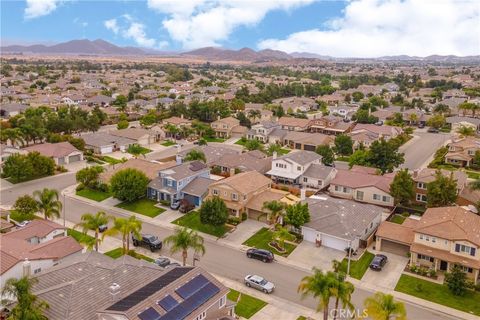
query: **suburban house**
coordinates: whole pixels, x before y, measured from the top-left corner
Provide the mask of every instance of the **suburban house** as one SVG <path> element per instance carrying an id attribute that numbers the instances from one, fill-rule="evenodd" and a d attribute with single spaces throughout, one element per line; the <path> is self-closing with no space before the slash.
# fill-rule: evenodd
<path id="1" fill-rule="evenodd" d="M 337 105 L 333 106 L 329 106 L 327 107 L 330 115 L 331 114 L 334 116 L 339 116 L 345 119 L 351 119 L 354 114 L 358 111 L 359 107 L 358 105 Z"/>
<path id="2" fill-rule="evenodd" d="M 310 131 L 312 132 L 337 135 L 340 134 L 344 134 L 350 132 L 355 123 L 351 122 L 345 122 L 343 118 L 337 116 L 330 115 L 317 119 L 311 120 L 310 125 Z"/>
<path id="3" fill-rule="evenodd" d="M 446 118 L 446 122 L 451 125 L 451 127 L 453 132 L 457 132 L 459 128 L 464 127 L 469 127 L 473 128 L 476 132 L 480 132 L 480 119 L 476 118 L 468 117 L 457 116 L 454 116 Z"/>
<path id="4" fill-rule="evenodd" d="M 288 131 L 283 137 L 282 144 L 287 146 L 292 149 L 302 150 L 309 151 L 315 151 L 318 146 L 323 145 L 331 145 L 334 140 L 331 136 L 319 133 L 313 133 L 292 131 Z"/>
<path id="5" fill-rule="evenodd" d="M 238 156 L 242 153 L 239 151 L 237 151 L 230 148 L 224 147 L 220 145 L 212 146 L 214 145 L 203 145 L 205 146 L 200 146 L 190 149 L 181 151 L 176 155 L 176 159 L 177 163 L 182 163 L 184 158 L 190 151 L 195 150 L 202 152 L 206 158 L 206 162 L 207 166 L 211 167 L 215 162 L 222 158 L 226 156 Z"/>
<path id="6" fill-rule="evenodd" d="M 410 265 L 421 265 L 436 271 L 445 272 L 451 269 L 452 265 L 459 265 L 474 283 L 480 283 L 480 216 L 463 207 L 453 206 L 449 207 L 428 208 L 420 219 L 407 218 L 402 224 L 385 221 L 381 223 L 376 234 L 376 249 L 402 254 L 410 252 Z"/>
<path id="7" fill-rule="evenodd" d="M 349 135 L 352 139 L 354 143 L 354 148 L 357 149 L 362 145 L 368 148 L 373 142 L 378 140 L 382 138 L 385 140 L 389 140 L 392 138 L 394 138 L 403 133 L 402 129 L 398 127 L 385 125 L 379 126 L 372 124 L 356 124 L 352 130 Z"/>
<path id="8" fill-rule="evenodd" d="M 121 151 L 125 152 L 129 146 L 135 144 L 136 142 L 135 140 L 118 136 L 113 135 L 109 133 L 100 132 L 96 132 L 91 134 L 82 135 L 82 138 L 85 142 L 85 148 L 92 150 L 95 154 L 99 154 L 101 155 L 111 153 L 115 151 Z"/>
<path id="9" fill-rule="evenodd" d="M 268 138 L 274 129 L 282 127 L 277 122 L 267 121 L 265 122 L 261 122 L 252 126 L 251 128 L 252 129 L 247 132 L 247 139 L 256 139 L 264 143 L 266 143 L 270 140 Z"/>
<path id="10" fill-rule="evenodd" d="M 334 167 L 326 166 L 321 164 L 313 163 L 308 168 L 303 174 L 300 181 L 302 186 L 308 188 L 319 189 L 323 189 L 329 186 L 331 180 L 336 176 L 337 171 Z"/>
<path id="11" fill-rule="evenodd" d="M 29 153 L 24 150 L 25 149 L 20 149 L 16 148 L 13 146 L 9 146 L 4 144 L 0 144 L 0 163 L 2 163 L 10 156 L 14 154 L 24 154 Z"/>
<path id="12" fill-rule="evenodd" d="M 138 170 L 142 172 L 151 180 L 158 176 L 158 171 L 170 168 L 176 165 L 175 161 L 162 162 L 154 161 L 138 158 L 131 158 L 126 161 L 115 166 L 111 168 L 107 168 L 107 170 L 100 174 L 100 180 L 105 183 L 109 183 L 111 177 L 120 171 L 126 169 L 134 169 Z"/>
<path id="13" fill-rule="evenodd" d="M 202 161 L 193 161 L 191 162 L 186 162 L 170 168 L 159 171 L 158 176 L 149 183 L 147 191 L 147 196 L 151 199 L 159 201 L 168 201 L 173 202 L 182 199 L 182 190 L 185 188 L 197 178 L 201 177 L 209 179 L 210 175 L 210 170 Z M 197 196 L 192 198 L 192 204 L 201 205 L 202 198 Z"/>
<path id="14" fill-rule="evenodd" d="M 331 196 L 342 198 L 351 199 L 362 202 L 383 206 L 394 207 L 394 199 L 390 194 L 390 184 L 392 183 L 394 175 L 392 174 L 378 175 L 372 169 L 358 166 L 353 166 L 351 170 L 338 169 L 335 176 L 330 182 L 329 192 Z"/>
<path id="15" fill-rule="evenodd" d="M 299 185 L 303 183 L 302 175 L 308 170 L 311 165 L 322 165 L 321 161 L 322 157 L 316 153 L 311 151 L 297 151 L 278 157 L 275 154 L 272 158 L 272 169 L 266 173 L 275 183 L 292 184 Z"/>
<path id="16" fill-rule="evenodd" d="M 184 118 L 183 114 L 182 113 L 181 117 L 172 117 L 162 120 L 162 123 L 165 125 L 173 125 L 179 127 L 189 127 L 192 125 L 192 121 Z"/>
<path id="17" fill-rule="evenodd" d="M 304 201 L 308 204 L 310 215 L 310 221 L 301 227 L 301 232 L 305 241 L 317 243 L 319 245 L 343 251 L 348 248 L 352 248 L 355 252 L 359 247 L 366 248 L 373 240 L 373 234 L 382 220 L 382 216 L 388 214 L 384 208 L 368 204 L 360 204 L 350 200 L 341 199 L 337 199 L 322 195 L 308 198 Z"/>
<path id="18" fill-rule="evenodd" d="M 264 174 L 271 169 L 271 163 L 272 158 L 267 156 L 262 152 L 258 150 L 254 150 L 240 154 L 229 154 L 221 157 L 209 164 L 212 167 L 219 167 L 222 173 L 229 173 L 236 170 L 243 171 L 241 172 L 254 170 L 260 173 Z"/>
<path id="19" fill-rule="evenodd" d="M 232 136 L 242 136 L 246 132 L 247 128 L 240 125 L 239 120 L 233 117 L 228 117 L 226 118 L 221 118 L 211 123 L 211 127 L 215 132 L 216 136 L 222 138 L 228 138 Z"/>
<path id="20" fill-rule="evenodd" d="M 77 162 L 83 160 L 83 153 L 68 142 L 64 142 L 54 143 L 47 143 L 39 144 L 27 147 L 23 149 L 29 152 L 39 152 L 41 155 L 52 158 L 55 162 L 56 165 L 62 165 Z"/>
<path id="21" fill-rule="evenodd" d="M 436 174 L 437 170 L 428 168 L 426 168 L 419 171 L 414 171 L 412 177 L 415 182 L 415 191 L 416 195 L 415 198 L 416 202 L 421 203 L 427 203 L 427 184 L 434 181 L 436 178 Z M 450 171 L 441 169 L 440 171 L 443 176 L 449 177 L 452 175 L 457 185 L 457 194 L 460 194 L 467 185 L 467 180 L 468 176 L 465 172 L 456 170 L 457 171 Z"/>
<path id="22" fill-rule="evenodd" d="M 24 276 L 31 276 L 36 275 L 57 264 L 65 258 L 76 255 L 81 254 L 83 247 L 76 240 L 71 237 L 67 236 L 67 229 L 63 226 L 48 220 L 39 219 L 35 219 L 25 226 L 0 235 L 0 244 L 1 275 L 0 280 L 2 289 L 6 281 L 11 278 L 20 278 Z"/>
<path id="23" fill-rule="evenodd" d="M 128 128 L 124 129 L 118 130 L 113 130 L 109 132 L 111 135 L 124 138 L 130 139 L 135 141 L 135 143 L 141 146 L 147 146 L 156 142 L 160 140 L 156 135 L 154 131 L 140 128 Z"/>
<path id="24" fill-rule="evenodd" d="M 180 267 L 165 269 L 153 264 L 126 255 L 116 260 L 96 252 L 92 251 L 68 260 L 36 276 L 37 281 L 32 290 L 39 300 L 47 302 L 51 307 L 45 311 L 45 316 L 50 319 L 82 320 L 87 319 L 109 320 L 114 319 L 130 320 L 177 319 L 221 319 L 232 320 L 234 315 L 234 304 L 227 299 L 228 288 L 204 270 L 197 267 Z"/>
<path id="25" fill-rule="evenodd" d="M 466 166 L 470 166 L 475 155 L 476 151 L 480 150 L 480 140 L 474 137 L 467 137 L 451 142 L 448 146 L 448 152 L 445 156 L 445 162 L 451 164 L 464 167 Z"/>
<path id="26" fill-rule="evenodd" d="M 278 123 L 279 123 L 282 129 L 290 131 L 307 131 L 309 128 L 310 124 L 310 120 L 308 119 L 289 117 L 282 117 L 278 119 Z"/>
<path id="27" fill-rule="evenodd" d="M 15 116 L 26 110 L 28 107 L 27 105 L 18 103 L 11 103 L 3 104 L 4 103 L 0 104 L 0 117 L 5 118 L 7 118 Z"/>

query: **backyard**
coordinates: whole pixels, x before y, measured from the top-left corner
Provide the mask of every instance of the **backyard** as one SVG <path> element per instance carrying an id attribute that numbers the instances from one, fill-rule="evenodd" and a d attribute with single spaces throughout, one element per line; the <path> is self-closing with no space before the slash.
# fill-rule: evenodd
<path id="1" fill-rule="evenodd" d="M 394 215 L 393 215 L 389 221 L 395 223 L 399 224 L 403 224 L 403 223 L 405 220 L 407 218 L 401 215 L 396 214 Z"/>
<path id="2" fill-rule="evenodd" d="M 287 257 L 297 246 L 290 243 L 285 243 L 286 252 L 282 253 L 278 251 L 274 248 L 268 244 L 273 241 L 273 232 L 265 227 L 261 229 L 251 237 L 244 242 L 243 245 L 260 249 L 268 250 L 272 252 L 276 255 Z"/>
<path id="3" fill-rule="evenodd" d="M 167 210 L 156 206 L 157 202 L 146 198 L 144 198 L 131 202 L 123 202 L 115 206 L 129 211 L 130 211 L 144 215 L 153 218 Z"/>
<path id="4" fill-rule="evenodd" d="M 121 258 L 119 257 L 123 256 L 123 249 L 120 247 L 104 253 L 104 255 L 106 255 L 114 259 Z M 133 250 L 128 251 L 128 255 L 132 256 L 132 257 L 150 262 L 154 262 L 154 259 L 144 255 L 138 253 Z"/>
<path id="5" fill-rule="evenodd" d="M 203 224 L 200 220 L 200 216 L 198 211 L 193 211 L 172 222 L 180 226 L 187 227 L 194 230 L 209 234 L 217 237 L 221 237 L 230 230 L 228 226 L 224 225 L 218 226 Z"/>
<path id="6" fill-rule="evenodd" d="M 361 256 L 361 258 L 356 261 L 351 260 L 350 267 L 350 276 L 356 279 L 361 280 L 363 276 L 367 270 L 370 264 L 374 257 L 374 254 L 371 253 L 367 251 Z M 347 270 L 348 262 L 347 258 L 344 258 L 341 263 L 340 266 L 340 271 L 347 273 Z"/>
<path id="7" fill-rule="evenodd" d="M 256 313 L 268 304 L 261 300 L 246 294 L 242 293 L 239 301 L 237 302 L 240 293 L 235 290 L 231 289 L 227 296 L 228 299 L 232 301 L 237 303 L 235 307 L 235 312 L 237 315 L 247 319 L 249 319 Z"/>
<path id="8" fill-rule="evenodd" d="M 111 192 L 106 192 L 98 190 L 94 190 L 89 188 L 84 188 L 84 189 L 77 191 L 76 190 L 76 195 L 90 199 L 95 201 L 100 202 L 112 196 Z"/>

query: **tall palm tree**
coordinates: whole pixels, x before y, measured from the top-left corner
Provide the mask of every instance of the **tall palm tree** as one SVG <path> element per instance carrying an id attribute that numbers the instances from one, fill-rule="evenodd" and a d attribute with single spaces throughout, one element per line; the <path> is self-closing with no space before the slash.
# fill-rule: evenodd
<path id="1" fill-rule="evenodd" d="M 255 121 L 256 118 L 260 118 L 261 116 L 261 111 L 259 110 L 251 109 L 253 110 L 249 110 L 248 115 L 251 119 L 252 117 L 252 122 L 256 122 Z"/>
<path id="2" fill-rule="evenodd" d="M 281 217 L 283 212 L 285 208 L 284 204 L 278 201 L 274 200 L 266 202 L 265 201 L 262 207 L 263 210 L 268 210 L 267 219 L 270 223 L 278 223 L 278 219 Z"/>
<path id="3" fill-rule="evenodd" d="M 345 281 L 345 273 L 336 273 L 337 276 L 336 281 L 332 282 L 333 284 L 330 290 L 331 290 L 332 296 L 335 297 L 335 302 L 334 315 L 333 320 L 336 320 L 338 315 L 338 308 L 341 301 L 343 309 L 347 308 L 350 310 L 354 310 L 354 306 L 351 302 L 351 296 L 355 289 L 352 283 Z"/>
<path id="4" fill-rule="evenodd" d="M 100 211 L 94 215 L 90 213 L 86 213 L 81 216 L 81 222 L 75 225 L 74 229 L 78 227 L 81 228 L 83 233 L 86 234 L 90 230 L 94 231 L 95 234 L 94 239 L 95 237 L 94 245 L 95 251 L 98 251 L 98 246 L 101 241 L 99 238 L 100 230 L 99 230 L 101 226 L 106 225 L 111 218 L 104 212 Z"/>
<path id="5" fill-rule="evenodd" d="M 295 238 L 295 236 L 290 233 L 289 232 L 286 227 L 278 227 L 276 231 L 273 233 L 272 237 L 278 244 L 281 249 L 285 249 L 285 241 L 287 240 L 291 240 Z"/>
<path id="6" fill-rule="evenodd" d="M 142 228 L 142 222 L 134 216 L 130 216 L 129 218 L 114 218 L 113 227 L 105 231 L 102 236 L 102 241 L 105 236 L 114 236 L 118 234 L 122 235 L 122 244 L 123 254 L 127 254 L 130 250 L 130 234 L 136 238 L 140 238 L 141 236 L 140 232 Z"/>
<path id="7" fill-rule="evenodd" d="M 205 254 L 204 239 L 200 236 L 193 230 L 189 230 L 185 227 L 181 228 L 176 228 L 174 234 L 164 239 L 164 244 L 170 244 L 170 252 L 173 254 L 181 251 L 183 260 L 183 266 L 185 266 L 188 255 L 188 249 L 193 249 L 195 253 Z"/>
<path id="8" fill-rule="evenodd" d="M 46 302 L 37 300 L 39 299 L 35 295 L 31 293 L 33 285 L 38 281 L 35 278 L 23 277 L 19 279 L 11 278 L 7 280 L 1 293 L 3 297 L 13 298 L 17 303 L 11 312 L 9 319 L 47 320 L 48 318 L 42 313 L 50 307 Z"/>
<path id="9" fill-rule="evenodd" d="M 44 215 L 45 220 L 52 218 L 59 218 L 61 214 L 62 207 L 62 203 L 59 199 L 59 194 L 57 190 L 53 189 L 44 188 L 43 190 L 36 190 L 33 194 L 37 201 L 39 211 Z"/>
<path id="10" fill-rule="evenodd" d="M 332 289 L 336 280 L 337 276 L 334 272 L 329 272 L 325 273 L 321 270 L 314 267 L 312 275 L 304 277 L 299 285 L 297 291 L 301 293 L 301 298 L 303 299 L 308 296 L 312 296 L 316 299 L 319 299 L 317 311 L 323 311 L 323 319 L 328 320 L 329 306 L 330 299 L 333 295 Z"/>
<path id="11" fill-rule="evenodd" d="M 199 150 L 193 149 L 189 151 L 184 158 L 184 161 L 192 161 L 199 160 L 204 162 L 205 164 L 206 160 L 206 158 L 205 153 Z"/>
<path id="12" fill-rule="evenodd" d="M 373 296 L 369 297 L 364 301 L 364 305 L 367 311 L 369 317 L 375 320 L 406 320 L 406 312 L 404 304 L 401 302 L 396 302 L 393 296 L 389 294 L 385 294 L 380 292 L 376 292 Z"/>
<path id="13" fill-rule="evenodd" d="M 463 136 L 474 136 L 475 134 L 475 129 L 471 127 L 463 126 L 462 126 L 457 129 L 457 133 L 458 133 Z"/>
<path id="14" fill-rule="evenodd" d="M 180 131 L 179 128 L 174 125 L 170 124 L 166 124 L 168 125 L 165 125 L 164 129 L 168 134 L 169 132 L 170 137 L 176 140 L 179 132 Z"/>

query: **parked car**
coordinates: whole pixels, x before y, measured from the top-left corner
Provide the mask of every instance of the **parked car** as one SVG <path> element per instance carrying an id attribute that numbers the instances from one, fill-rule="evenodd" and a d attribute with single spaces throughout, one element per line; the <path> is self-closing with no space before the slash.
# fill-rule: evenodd
<path id="1" fill-rule="evenodd" d="M 376 124 L 374 125 L 381 126 L 385 123 L 383 121 L 379 121 L 375 123 Z"/>
<path id="2" fill-rule="evenodd" d="M 422 129 L 423 127 L 424 129 L 425 125 L 424 123 L 420 123 L 418 126 L 418 128 Z"/>
<path id="3" fill-rule="evenodd" d="M 162 241 L 157 238 L 159 237 L 149 234 L 142 234 L 140 239 L 134 238 L 136 237 L 132 235 L 132 241 L 134 246 L 142 246 L 147 247 L 153 252 L 162 248 Z"/>
<path id="4" fill-rule="evenodd" d="M 261 249 L 252 248 L 247 250 L 246 254 L 248 258 L 250 258 L 260 260 L 264 262 L 265 263 L 269 262 L 273 262 L 274 258 L 274 254 L 271 252 L 267 250 Z"/>
<path id="5" fill-rule="evenodd" d="M 432 133 L 439 133 L 439 130 L 436 128 L 430 127 L 427 131 L 427 132 Z"/>
<path id="6" fill-rule="evenodd" d="M 180 201 L 174 201 L 176 202 L 172 202 L 170 205 L 170 208 L 174 210 L 178 210 L 180 206 Z"/>
<path id="7" fill-rule="evenodd" d="M 275 287 L 273 283 L 268 281 L 262 277 L 257 275 L 247 275 L 244 280 L 245 284 L 247 287 L 251 287 L 264 292 L 265 293 L 272 293 Z"/>
<path id="8" fill-rule="evenodd" d="M 30 222 L 29 220 L 25 220 L 21 222 L 19 222 L 15 225 L 20 228 L 27 226 Z"/>
<path id="9" fill-rule="evenodd" d="M 174 262 L 172 263 L 171 263 L 164 268 L 168 269 L 178 267 L 182 266 L 181 265 L 180 263 Z"/>
<path id="10" fill-rule="evenodd" d="M 154 263 L 159 266 L 164 268 L 168 266 L 171 262 L 169 258 L 165 257 L 158 257 L 160 258 L 155 259 Z"/>
<path id="11" fill-rule="evenodd" d="M 375 256 L 370 264 L 370 269 L 377 271 L 381 271 L 384 265 L 386 264 L 388 259 L 387 256 L 380 254 L 375 255 Z"/>
<path id="12" fill-rule="evenodd" d="M 106 224 L 102 224 L 104 225 L 99 226 L 99 232 L 101 233 L 105 232 L 108 228 L 108 225 Z"/>
<path id="13" fill-rule="evenodd" d="M 180 201 L 179 211 L 182 213 L 187 213 L 194 209 L 195 207 L 196 206 L 192 204 L 188 201 L 184 199 Z"/>

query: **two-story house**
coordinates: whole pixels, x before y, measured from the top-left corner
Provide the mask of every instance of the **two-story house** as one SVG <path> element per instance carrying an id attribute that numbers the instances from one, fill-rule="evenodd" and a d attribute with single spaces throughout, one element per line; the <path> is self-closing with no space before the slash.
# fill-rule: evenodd
<path id="1" fill-rule="evenodd" d="M 416 195 L 414 200 L 419 203 L 427 203 L 427 184 L 434 181 L 436 178 L 436 174 L 437 170 L 428 168 L 426 168 L 419 171 L 414 171 L 412 177 L 415 183 L 415 191 Z M 457 186 L 457 194 L 460 194 L 467 185 L 467 180 L 468 176 L 465 172 L 456 170 L 456 171 L 443 170 L 438 170 L 443 176 L 448 177 L 452 176 L 456 182 Z"/>
<path id="2" fill-rule="evenodd" d="M 448 145 L 448 152 L 445 156 L 445 162 L 451 164 L 464 167 L 467 167 L 471 165 L 476 151 L 480 150 L 480 140 L 474 137 L 466 137 L 459 140 L 453 142 Z"/>
<path id="3" fill-rule="evenodd" d="M 193 161 L 180 164 L 171 168 L 159 171 L 158 176 L 149 183 L 147 191 L 147 196 L 151 199 L 159 201 L 167 201 L 174 202 L 183 198 L 184 196 L 182 190 L 198 178 L 210 179 L 210 170 L 203 162 L 197 161 Z M 201 204 L 202 198 L 197 196 L 192 202 L 197 206 Z"/>
<path id="4" fill-rule="evenodd" d="M 309 128 L 310 124 L 310 120 L 308 119 L 289 117 L 281 117 L 278 121 L 282 129 L 290 131 L 307 131 Z"/>
<path id="5" fill-rule="evenodd" d="M 269 136 L 272 132 L 274 129 L 282 127 L 278 123 L 270 121 L 264 121 L 266 122 L 261 122 L 252 126 L 251 128 L 252 129 L 247 132 L 247 139 L 256 139 L 264 143 L 267 143 L 269 139 Z"/>
<path id="6" fill-rule="evenodd" d="M 216 136 L 220 138 L 228 138 L 234 135 L 245 133 L 248 128 L 241 126 L 239 120 L 233 117 L 228 117 L 226 118 L 219 118 L 218 120 L 211 123 L 211 127 L 215 132 Z"/>
<path id="7" fill-rule="evenodd" d="M 402 129 L 398 127 L 385 125 L 379 126 L 372 124 L 356 124 L 355 126 L 349 134 L 354 144 L 353 147 L 356 149 L 362 145 L 365 147 L 369 148 L 372 143 L 382 138 L 387 141 L 398 136 L 403 133 Z"/>
<path id="8" fill-rule="evenodd" d="M 449 271 L 453 265 L 459 265 L 470 279 L 476 283 L 480 283 L 480 216 L 468 210 L 464 207 L 453 206 L 449 207 L 428 208 L 420 219 L 407 218 L 403 224 L 399 224 L 387 221 L 382 222 L 376 233 L 376 249 L 385 251 L 400 250 L 410 252 L 410 264 L 424 266 L 440 272 Z"/>
<path id="9" fill-rule="evenodd" d="M 338 169 L 335 177 L 330 182 L 329 192 L 331 196 L 355 200 L 360 202 L 364 202 L 377 205 L 390 207 L 394 206 L 394 199 L 390 194 L 390 184 L 392 183 L 394 175 L 390 174 L 380 175 L 376 174 L 375 169 L 358 166 L 353 166 L 350 170 Z"/>
<path id="10" fill-rule="evenodd" d="M 317 119 L 311 120 L 310 127 L 310 131 L 320 133 L 331 134 L 335 135 L 349 133 L 355 123 L 351 122 L 345 122 L 343 118 L 336 116 L 330 115 Z"/>
<path id="11" fill-rule="evenodd" d="M 302 181 L 301 177 L 309 168 L 312 164 L 322 165 L 321 161 L 322 157 L 316 153 L 311 151 L 297 151 L 278 157 L 275 154 L 272 158 L 272 169 L 266 173 L 275 182 L 279 183 L 301 185 Z"/>

